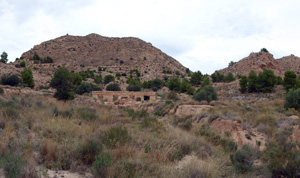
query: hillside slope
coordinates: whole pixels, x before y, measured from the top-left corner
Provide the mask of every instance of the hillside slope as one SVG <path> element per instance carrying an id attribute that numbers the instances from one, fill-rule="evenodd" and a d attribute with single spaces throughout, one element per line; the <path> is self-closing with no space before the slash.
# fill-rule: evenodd
<path id="1" fill-rule="evenodd" d="M 298 74 L 299 76 L 300 72 L 300 58 L 296 56 L 292 55 L 288 56 L 287 56 L 277 59 L 278 63 L 281 65 L 284 70 L 284 71 L 291 70 Z"/>
<path id="2" fill-rule="evenodd" d="M 41 73 L 52 73 L 55 68 L 62 65 L 66 66 L 69 70 L 76 71 L 80 71 L 84 69 L 97 69 L 97 66 L 106 67 L 108 71 L 124 73 L 129 73 L 130 70 L 138 69 L 141 73 L 143 79 L 152 79 L 157 77 L 161 77 L 163 70 L 179 71 L 181 73 L 185 73 L 185 67 L 173 58 L 164 53 L 160 50 L 153 46 L 151 44 L 137 38 L 130 37 L 122 38 L 113 38 L 105 37 L 95 34 L 91 34 L 86 36 L 75 36 L 67 35 L 48 41 L 47 41 L 35 46 L 30 50 L 22 54 L 22 58 L 29 62 L 29 59 L 33 57 L 34 53 L 36 53 L 43 58 L 50 55 L 54 60 L 54 64 L 38 64 Z"/>
<path id="3" fill-rule="evenodd" d="M 265 69 L 271 69 L 274 71 L 275 75 L 283 76 L 285 70 L 277 60 L 275 60 L 272 54 L 265 52 L 260 52 L 256 53 L 252 53 L 247 57 L 242 59 L 233 65 L 223 69 L 219 70 L 219 72 L 226 74 L 231 71 L 234 75 L 240 74 L 241 75 L 248 75 L 251 70 L 255 71 L 257 73 L 262 72 L 264 68 Z"/>

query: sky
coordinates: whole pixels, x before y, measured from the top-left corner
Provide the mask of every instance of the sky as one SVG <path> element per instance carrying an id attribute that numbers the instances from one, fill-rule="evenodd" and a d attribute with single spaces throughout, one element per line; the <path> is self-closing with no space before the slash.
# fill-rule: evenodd
<path id="1" fill-rule="evenodd" d="M 300 9 L 300 0 L 294 0 L 208 0 L 96 0 L 0 0 L 0 52 L 7 51 L 9 61 L 13 61 L 23 53 L 29 50 L 35 45 L 67 34 L 72 35 L 84 36 L 93 33 L 110 37 L 137 37 L 150 43 L 175 59 L 193 71 L 199 71 L 210 74 L 217 70 L 227 67 L 230 61 L 236 62 L 254 52 L 258 52 L 262 48 L 266 48 L 277 58 L 293 54 L 300 57 Z"/>

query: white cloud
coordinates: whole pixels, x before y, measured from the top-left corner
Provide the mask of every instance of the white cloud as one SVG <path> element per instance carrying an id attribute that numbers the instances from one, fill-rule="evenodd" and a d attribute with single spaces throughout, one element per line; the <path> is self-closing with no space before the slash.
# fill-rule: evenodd
<path id="1" fill-rule="evenodd" d="M 151 43 L 179 61 L 184 65 L 192 70 L 199 70 L 203 73 L 211 73 L 218 69 L 226 67 L 231 60 L 236 61 L 246 56 L 253 51 L 257 51 L 264 46 L 278 58 L 291 53 L 300 56 L 299 36 L 300 25 L 298 21 L 300 13 L 298 9 L 300 2 L 296 0 L 285 1 L 275 0 L 271 2 L 266 0 L 255 0 L 251 1 L 239 0 L 230 0 L 226 1 L 218 0 L 130 0 L 125 1 L 117 0 L 106 1 L 102 0 L 98 1 L 67 0 L 63 1 L 53 0 L 33 0 L 29 1 L 17 0 L 0 0 L 0 51 L 7 51 L 11 61 L 35 45 L 47 40 L 55 38 L 68 33 L 72 35 L 86 35 L 90 33 L 97 33 L 104 36 L 114 36 L 118 37 L 131 36 L 137 37 Z"/>

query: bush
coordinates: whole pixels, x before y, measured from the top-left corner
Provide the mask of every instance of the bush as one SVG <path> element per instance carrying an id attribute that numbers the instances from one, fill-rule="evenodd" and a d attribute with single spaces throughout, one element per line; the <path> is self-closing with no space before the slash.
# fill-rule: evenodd
<path id="1" fill-rule="evenodd" d="M 77 94 L 81 95 L 85 93 L 89 93 L 93 91 L 101 91 L 102 89 L 98 86 L 90 83 L 84 82 L 79 85 L 80 86 L 75 87 L 75 94 Z"/>
<path id="2" fill-rule="evenodd" d="M 19 117 L 19 112 L 12 108 L 8 108 L 1 113 L 3 113 L 3 117 L 4 116 L 11 119 L 18 119 Z"/>
<path id="3" fill-rule="evenodd" d="M 18 84 L 22 82 L 20 78 L 15 74 L 5 74 L 1 76 L 1 84 L 3 85 L 18 86 Z"/>
<path id="4" fill-rule="evenodd" d="M 112 148 L 114 148 L 127 142 L 130 140 L 130 137 L 126 128 L 122 127 L 113 127 L 103 133 L 103 135 L 102 139 L 104 144 Z"/>
<path id="5" fill-rule="evenodd" d="M 102 148 L 102 144 L 94 140 L 87 140 L 79 149 L 79 156 L 82 161 L 86 164 L 91 165 L 95 160 L 96 155 L 97 155 L 101 152 Z"/>
<path id="6" fill-rule="evenodd" d="M 126 91 L 141 91 L 141 86 L 139 85 L 134 85 L 130 84 L 126 89 L 128 90 Z"/>
<path id="7" fill-rule="evenodd" d="M 106 75 L 104 78 L 104 84 L 107 84 L 114 81 L 115 79 L 116 78 L 112 75 Z"/>
<path id="8" fill-rule="evenodd" d="M 2 165 L 5 177 L 10 178 L 21 178 L 23 173 L 25 163 L 24 158 L 18 155 L 7 155 L 3 157 L 2 164 L 4 165 Z"/>
<path id="9" fill-rule="evenodd" d="M 24 61 L 20 62 L 20 66 L 23 67 L 27 66 L 26 65 L 26 63 L 27 62 Z"/>
<path id="10" fill-rule="evenodd" d="M 110 85 L 106 86 L 106 90 L 109 91 L 121 91 L 121 90 L 120 86 L 116 83 L 111 83 L 113 84 L 108 84 Z"/>
<path id="11" fill-rule="evenodd" d="M 91 172 L 95 178 L 96 178 L 100 177 L 98 178 L 106 177 L 107 175 L 107 170 L 108 166 L 112 165 L 111 164 L 111 160 L 112 162 L 111 154 L 109 153 L 105 153 L 107 154 L 100 154 L 97 156 L 95 161 L 92 166 L 91 171 Z"/>
<path id="12" fill-rule="evenodd" d="M 0 94 L 4 94 L 4 90 L 1 86 L 0 89 Z"/>
<path id="13" fill-rule="evenodd" d="M 272 177 L 277 177 L 275 178 L 284 177 L 299 177 L 300 173 L 300 152 L 295 143 L 290 142 L 292 131 L 293 130 L 285 129 L 277 134 L 276 133 L 276 138 L 275 140 L 268 143 L 262 155 L 263 159 L 267 164 L 269 169 L 272 173 Z"/>
<path id="14" fill-rule="evenodd" d="M 300 88 L 299 88 L 295 90 L 291 90 L 286 94 L 285 98 L 285 102 L 284 106 L 286 109 L 291 108 L 293 108 L 297 110 L 300 109 Z"/>
<path id="15" fill-rule="evenodd" d="M 209 86 L 206 86 L 202 88 L 198 91 L 195 93 L 194 98 L 195 100 L 200 101 L 204 100 L 208 102 L 213 101 L 211 100 L 216 100 L 218 99 L 217 94 L 213 87 L 211 85 L 207 85 Z"/>
<path id="16" fill-rule="evenodd" d="M 101 75 L 96 75 L 94 78 L 94 82 L 97 84 L 101 84 L 103 82 L 102 79 L 102 75 L 100 74 Z"/>
<path id="17" fill-rule="evenodd" d="M 179 99 L 176 92 L 172 91 L 168 94 L 167 99 L 175 101 L 179 100 Z"/>
<path id="18" fill-rule="evenodd" d="M 89 108 L 80 108 L 76 111 L 78 112 L 81 119 L 88 120 L 96 120 L 98 117 L 96 110 Z"/>
<path id="19" fill-rule="evenodd" d="M 244 173 L 252 170 L 253 160 L 253 156 L 252 152 L 249 147 L 248 145 L 243 145 L 243 146 L 242 150 L 238 150 L 233 154 L 230 155 L 230 159 L 232 163 L 235 167 L 238 172 Z"/>

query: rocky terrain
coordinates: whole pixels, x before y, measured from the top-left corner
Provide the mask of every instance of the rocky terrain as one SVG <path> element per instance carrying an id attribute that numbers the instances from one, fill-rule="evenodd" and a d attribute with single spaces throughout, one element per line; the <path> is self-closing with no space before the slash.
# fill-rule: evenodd
<path id="1" fill-rule="evenodd" d="M 283 76 L 287 68 L 286 68 L 282 66 L 284 59 L 281 60 L 282 62 L 275 60 L 272 54 L 267 52 L 260 52 L 256 53 L 252 53 L 247 57 L 242 59 L 236 63 L 224 69 L 219 70 L 219 72 L 226 74 L 231 71 L 234 75 L 240 74 L 241 75 L 248 75 L 251 70 L 255 71 L 257 73 L 262 72 L 264 68 L 265 69 L 271 69 L 274 71 L 275 75 L 282 76 Z M 289 62 L 287 62 L 286 66 L 287 66 Z M 289 64 L 292 65 L 294 64 Z"/>
<path id="2" fill-rule="evenodd" d="M 38 68 L 39 73 L 46 76 L 53 73 L 58 66 L 66 66 L 71 71 L 77 72 L 88 69 L 97 70 L 98 66 L 105 67 L 109 71 L 129 74 L 130 70 L 137 70 L 140 72 L 143 79 L 151 79 L 160 77 L 164 70 L 169 70 L 173 72 L 178 71 L 181 73 L 185 73 L 186 68 L 173 58 L 167 55 L 160 50 L 151 45 L 151 44 L 137 38 L 130 37 L 124 38 L 116 38 L 104 37 L 97 34 L 92 34 L 85 36 L 75 36 L 67 35 L 51 40 L 47 41 L 35 46 L 30 50 L 22 54 L 21 59 L 25 60 L 30 66 L 34 66 Z M 42 58 L 49 56 L 54 59 L 54 63 L 50 64 L 34 64 L 29 59 L 33 57 L 35 53 L 39 55 Z"/>
<path id="3" fill-rule="evenodd" d="M 290 70 L 294 71 L 298 76 L 300 73 L 300 58 L 296 56 L 292 55 L 288 56 L 287 56 L 277 59 L 277 60 L 279 64 L 284 70 L 285 71 Z"/>

